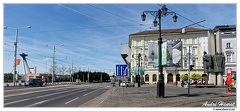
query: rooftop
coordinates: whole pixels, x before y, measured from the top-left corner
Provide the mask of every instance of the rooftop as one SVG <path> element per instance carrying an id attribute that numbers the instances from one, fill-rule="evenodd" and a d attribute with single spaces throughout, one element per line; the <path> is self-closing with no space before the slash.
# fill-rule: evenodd
<path id="1" fill-rule="evenodd" d="M 182 33 L 182 29 L 184 29 L 184 28 L 177 28 L 175 29 L 162 29 L 161 32 L 162 34 L 173 33 Z M 133 35 L 137 35 L 152 34 L 159 34 L 159 30 L 145 30 L 147 31 L 143 31 L 132 34 L 130 34 L 130 36 Z M 209 29 L 195 28 L 185 28 L 185 29 L 185 33 L 192 32 L 197 32 L 208 31 Z"/>

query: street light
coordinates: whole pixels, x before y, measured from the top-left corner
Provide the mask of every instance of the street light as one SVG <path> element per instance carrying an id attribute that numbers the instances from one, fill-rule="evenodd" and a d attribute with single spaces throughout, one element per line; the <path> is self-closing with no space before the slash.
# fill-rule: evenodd
<path id="1" fill-rule="evenodd" d="M 54 44 L 53 51 L 53 67 L 52 80 L 52 86 L 53 84 L 55 71 L 55 55 L 56 49 Z M 64 46 L 64 44 L 61 44 L 61 46 Z M 47 44 L 46 46 L 48 46 Z"/>
<path id="2" fill-rule="evenodd" d="M 164 97 L 164 86 L 165 88 L 164 82 L 162 78 L 163 78 L 163 73 L 162 58 L 162 44 L 161 29 L 161 17 L 166 16 L 169 14 L 174 14 L 173 19 L 174 22 L 177 22 L 177 17 L 175 12 L 168 12 L 168 10 L 164 4 L 162 7 L 162 8 L 157 11 L 144 11 L 142 15 L 141 14 L 142 21 L 145 21 L 146 20 L 146 16 L 145 13 L 148 14 L 150 14 L 154 16 L 155 18 L 153 23 L 155 27 L 158 25 L 159 25 L 159 37 L 158 41 L 159 49 L 159 72 L 160 76 L 157 84 L 157 96 L 160 97 Z M 159 22 L 159 24 L 158 24 L 156 19 L 158 18 Z"/>
<path id="3" fill-rule="evenodd" d="M 12 27 L 8 27 L 4 26 L 4 29 L 10 28 L 11 29 L 16 29 L 16 37 L 14 45 L 15 45 L 14 59 L 14 71 L 13 82 L 15 87 L 15 81 L 16 77 L 15 79 L 16 75 L 17 70 L 16 72 L 16 66 L 17 62 L 16 64 L 17 54 L 17 50 L 18 36 L 18 30 L 20 29 L 27 28 L 31 28 L 31 26 L 19 27 L 16 28 Z"/>
<path id="4" fill-rule="evenodd" d="M 137 78 L 138 82 L 138 87 L 140 87 L 141 82 L 140 84 L 141 79 L 140 74 L 140 65 L 141 61 L 140 63 L 141 54 L 139 52 L 138 57 L 138 63 L 139 61 L 138 66 L 138 78 L 137 76 L 138 80 Z"/>

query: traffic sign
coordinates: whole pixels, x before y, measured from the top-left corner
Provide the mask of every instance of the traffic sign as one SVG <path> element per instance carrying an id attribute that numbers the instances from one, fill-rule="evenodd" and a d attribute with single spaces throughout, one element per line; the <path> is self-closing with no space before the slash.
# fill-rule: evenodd
<path id="1" fill-rule="evenodd" d="M 128 76 L 128 66 L 125 64 L 121 65 L 116 65 L 116 76 Z"/>

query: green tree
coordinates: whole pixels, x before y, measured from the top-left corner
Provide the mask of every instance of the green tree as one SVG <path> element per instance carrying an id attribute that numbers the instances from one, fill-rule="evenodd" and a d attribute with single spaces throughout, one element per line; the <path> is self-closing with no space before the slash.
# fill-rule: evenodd
<path id="1" fill-rule="evenodd" d="M 6 82 L 13 81 L 13 74 L 11 73 L 4 73 L 4 81 Z"/>
<path id="2" fill-rule="evenodd" d="M 184 80 L 188 80 L 188 74 L 181 74 L 180 77 L 180 79 Z"/>
<path id="3" fill-rule="evenodd" d="M 193 74 L 189 77 L 192 79 L 201 79 L 203 77 L 199 74 Z"/>

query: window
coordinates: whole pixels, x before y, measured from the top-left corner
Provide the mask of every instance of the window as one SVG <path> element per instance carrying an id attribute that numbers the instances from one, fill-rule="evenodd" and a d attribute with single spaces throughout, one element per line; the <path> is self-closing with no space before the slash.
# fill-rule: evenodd
<path id="1" fill-rule="evenodd" d="M 149 81 L 149 75 L 147 73 L 145 76 L 145 81 Z"/>
<path id="2" fill-rule="evenodd" d="M 196 60 L 193 60 L 192 63 L 195 67 L 196 65 Z"/>
<path id="3" fill-rule="evenodd" d="M 187 67 L 187 60 L 184 60 L 184 67 Z"/>
<path id="4" fill-rule="evenodd" d="M 157 77 L 155 73 L 153 76 L 153 82 L 157 81 Z"/>
<path id="5" fill-rule="evenodd" d="M 192 44 L 195 44 L 195 39 L 196 38 L 192 39 Z"/>
<path id="6" fill-rule="evenodd" d="M 136 50 L 136 57 L 140 52 L 140 50 Z"/>
<path id="7" fill-rule="evenodd" d="M 232 48 L 231 45 L 231 43 L 226 43 L 226 47 L 227 49 Z"/>
<path id="8" fill-rule="evenodd" d="M 184 39 L 184 44 L 187 44 L 187 39 Z"/>
<path id="9" fill-rule="evenodd" d="M 192 49 L 192 54 L 195 55 L 195 50 L 197 49 L 193 48 Z"/>
<path id="10" fill-rule="evenodd" d="M 140 41 L 136 41 L 136 46 L 140 46 L 141 41 L 140 43 Z"/>
<path id="11" fill-rule="evenodd" d="M 227 62 L 232 62 L 231 59 L 231 55 L 229 54 L 227 54 Z"/>
<path id="12" fill-rule="evenodd" d="M 187 48 L 184 48 L 184 55 L 188 54 L 187 53 Z"/>

